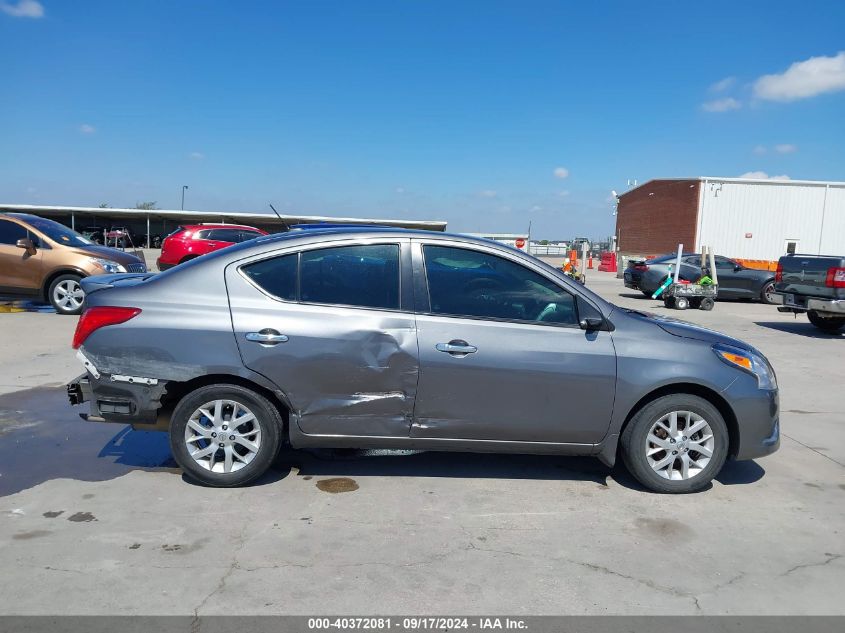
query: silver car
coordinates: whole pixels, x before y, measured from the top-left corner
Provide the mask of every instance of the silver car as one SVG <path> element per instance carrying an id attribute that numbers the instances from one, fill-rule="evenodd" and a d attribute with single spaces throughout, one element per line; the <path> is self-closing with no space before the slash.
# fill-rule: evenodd
<path id="1" fill-rule="evenodd" d="M 729 457 L 746 460 L 771 453 L 779 447 L 778 394 L 775 374 L 765 357 L 746 343 L 688 324 L 617 307 L 535 258 L 500 244 L 459 235 L 372 228 L 305 230 L 260 238 L 208 255 L 159 275 L 112 275 L 85 279 L 86 305 L 73 341 L 86 372 L 68 386 L 72 404 L 90 401 L 92 419 L 168 431 L 174 457 L 188 476 L 212 486 L 239 486 L 265 473 L 282 446 L 380 448 L 577 455 L 593 455 L 610 467 L 620 454 L 631 473 L 651 491 L 680 493 L 704 489 Z"/>

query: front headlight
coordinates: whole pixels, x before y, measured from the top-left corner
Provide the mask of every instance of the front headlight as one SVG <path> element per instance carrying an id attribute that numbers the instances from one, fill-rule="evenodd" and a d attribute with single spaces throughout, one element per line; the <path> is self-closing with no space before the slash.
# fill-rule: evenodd
<path id="1" fill-rule="evenodd" d="M 718 343 L 713 346 L 713 350 L 722 361 L 728 364 L 741 369 L 753 375 L 757 378 L 759 388 L 769 390 L 777 389 L 777 380 L 773 368 L 763 356 L 747 350 L 723 344 Z"/>
<path id="2" fill-rule="evenodd" d="M 110 260 L 98 258 L 89 258 L 90 261 L 101 268 L 107 273 L 123 273 L 127 272 L 124 266 L 118 263 Z"/>

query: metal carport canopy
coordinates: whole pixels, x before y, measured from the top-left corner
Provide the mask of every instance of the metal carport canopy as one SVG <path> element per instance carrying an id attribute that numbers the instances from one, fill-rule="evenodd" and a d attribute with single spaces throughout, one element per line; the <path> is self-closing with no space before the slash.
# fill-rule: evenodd
<path id="1" fill-rule="evenodd" d="M 325 222 L 343 224 L 362 224 L 437 231 L 446 231 L 446 221 L 334 217 L 327 216 L 283 215 L 279 218 L 275 214 L 216 211 L 201 211 L 181 210 L 112 208 L 47 205 L 0 204 L 0 212 L 12 212 L 27 213 L 47 217 L 74 215 L 120 217 L 146 219 L 165 219 L 183 222 L 223 222 L 245 224 L 256 222 L 266 225 L 291 226 L 298 224 L 311 224 Z"/>

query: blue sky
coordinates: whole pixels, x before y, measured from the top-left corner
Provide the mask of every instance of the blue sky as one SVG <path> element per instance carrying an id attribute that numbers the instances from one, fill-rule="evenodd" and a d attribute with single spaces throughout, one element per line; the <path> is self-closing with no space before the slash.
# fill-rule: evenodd
<path id="1" fill-rule="evenodd" d="M 845 2 L 524 2 L 412 0 L 366 1 L 138 1 L 0 0 L 0 58 L 3 90 L 0 103 L 0 201 L 11 203 L 130 206 L 151 199 L 163 208 L 179 208 L 181 185 L 188 184 L 186 208 L 265 211 L 269 200 L 282 212 L 344 216 L 443 219 L 456 231 L 524 232 L 532 221 L 532 235 L 539 238 L 602 237 L 614 232 L 610 189 L 625 190 L 627 180 L 704 175 L 737 176 L 751 172 L 797 179 L 845 180 Z"/>

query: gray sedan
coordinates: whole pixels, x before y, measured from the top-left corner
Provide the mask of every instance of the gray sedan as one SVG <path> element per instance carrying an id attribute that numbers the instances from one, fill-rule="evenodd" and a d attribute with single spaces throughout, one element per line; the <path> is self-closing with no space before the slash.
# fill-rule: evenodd
<path id="1" fill-rule="evenodd" d="M 282 446 L 379 448 L 579 455 L 593 455 L 611 467 L 619 454 L 632 474 L 649 490 L 680 493 L 704 489 L 729 457 L 747 460 L 769 454 L 779 447 L 778 394 L 775 373 L 764 356 L 746 343 L 699 327 L 615 306 L 533 257 L 499 244 L 458 235 L 370 228 L 301 231 L 259 238 L 197 259 L 159 275 L 113 275 L 85 279 L 86 305 L 73 341 L 86 372 L 68 386 L 72 404 L 90 401 L 91 419 L 169 431 L 173 455 L 188 476 L 212 486 L 241 486 L 264 473 Z"/>

